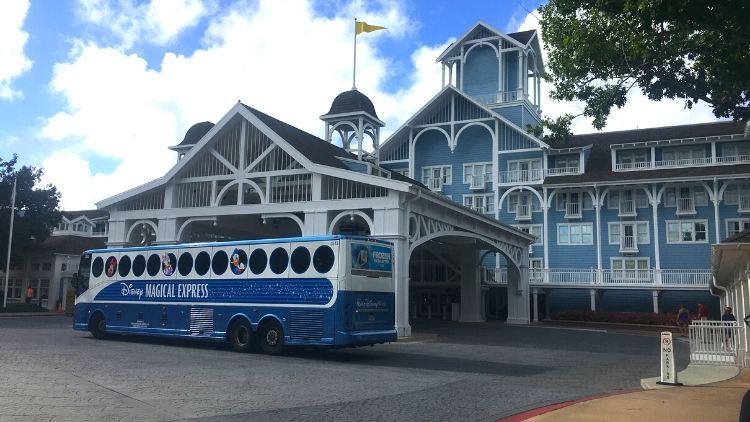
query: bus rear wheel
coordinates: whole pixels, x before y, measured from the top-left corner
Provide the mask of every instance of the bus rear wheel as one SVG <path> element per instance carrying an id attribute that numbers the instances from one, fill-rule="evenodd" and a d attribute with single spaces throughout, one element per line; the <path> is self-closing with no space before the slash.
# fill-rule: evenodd
<path id="1" fill-rule="evenodd" d="M 242 353 L 248 352 L 252 349 L 253 341 L 253 332 L 249 323 L 244 319 L 239 319 L 232 324 L 229 334 L 229 341 L 233 350 Z"/>
<path id="2" fill-rule="evenodd" d="M 94 314 L 89 322 L 89 331 L 94 337 L 98 339 L 102 339 L 106 338 L 106 318 L 100 313 L 98 312 Z"/>
<path id="3" fill-rule="evenodd" d="M 283 329 L 277 321 L 268 321 L 261 326 L 260 333 L 260 345 L 263 352 L 269 355 L 277 355 L 282 353 L 284 349 L 284 336 Z"/>

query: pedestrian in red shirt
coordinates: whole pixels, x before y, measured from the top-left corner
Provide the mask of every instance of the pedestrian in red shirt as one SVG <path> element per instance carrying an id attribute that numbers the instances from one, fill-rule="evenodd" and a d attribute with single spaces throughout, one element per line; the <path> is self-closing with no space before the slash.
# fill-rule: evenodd
<path id="1" fill-rule="evenodd" d="M 708 320 L 709 312 L 709 310 L 707 306 L 699 302 L 698 307 L 698 311 L 697 313 L 700 320 Z"/>

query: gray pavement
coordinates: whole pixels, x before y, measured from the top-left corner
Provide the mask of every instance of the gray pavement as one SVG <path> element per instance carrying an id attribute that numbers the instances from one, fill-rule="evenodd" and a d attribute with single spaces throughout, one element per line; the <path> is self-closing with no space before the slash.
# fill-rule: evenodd
<path id="1" fill-rule="evenodd" d="M 597 394 L 640 389 L 640 380 L 659 373 L 659 333 L 628 333 L 535 326 L 517 327 L 497 323 L 465 324 L 446 322 L 416 323 L 414 340 L 369 348 L 322 351 L 296 351 L 284 357 L 233 353 L 222 345 L 138 337 L 102 341 L 93 339 L 89 334 L 71 331 L 72 319 L 64 317 L 0 317 L 0 371 L 3 387 L 0 391 L 0 420 L 97 420 L 173 420 L 198 419 L 215 421 L 254 420 L 433 420 L 490 421 L 538 407 Z M 687 343 L 676 344 L 678 370 L 687 366 Z"/>

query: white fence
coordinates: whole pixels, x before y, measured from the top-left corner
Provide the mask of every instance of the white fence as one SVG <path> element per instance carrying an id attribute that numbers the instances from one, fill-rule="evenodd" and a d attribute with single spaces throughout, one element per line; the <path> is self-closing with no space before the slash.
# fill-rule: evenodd
<path id="1" fill-rule="evenodd" d="M 739 323 L 735 321 L 693 321 L 689 328 L 690 352 L 690 362 L 696 364 L 733 365 L 738 363 L 738 357 L 740 327 Z"/>

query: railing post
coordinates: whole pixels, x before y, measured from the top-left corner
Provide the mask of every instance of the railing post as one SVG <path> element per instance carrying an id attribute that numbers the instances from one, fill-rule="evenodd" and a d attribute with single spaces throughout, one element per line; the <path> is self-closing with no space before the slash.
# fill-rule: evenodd
<path id="1" fill-rule="evenodd" d="M 601 269 L 596 269 L 595 279 L 595 283 L 598 284 L 604 284 L 603 275 L 603 270 Z"/>
<path id="2" fill-rule="evenodd" d="M 550 276 L 549 269 L 544 269 L 543 272 L 543 282 L 547 284 L 549 284 L 550 280 L 549 274 Z"/>
<path id="3" fill-rule="evenodd" d="M 655 269 L 653 270 L 654 278 L 654 284 L 658 285 L 662 285 L 663 284 L 662 277 L 662 270 L 660 269 Z"/>

